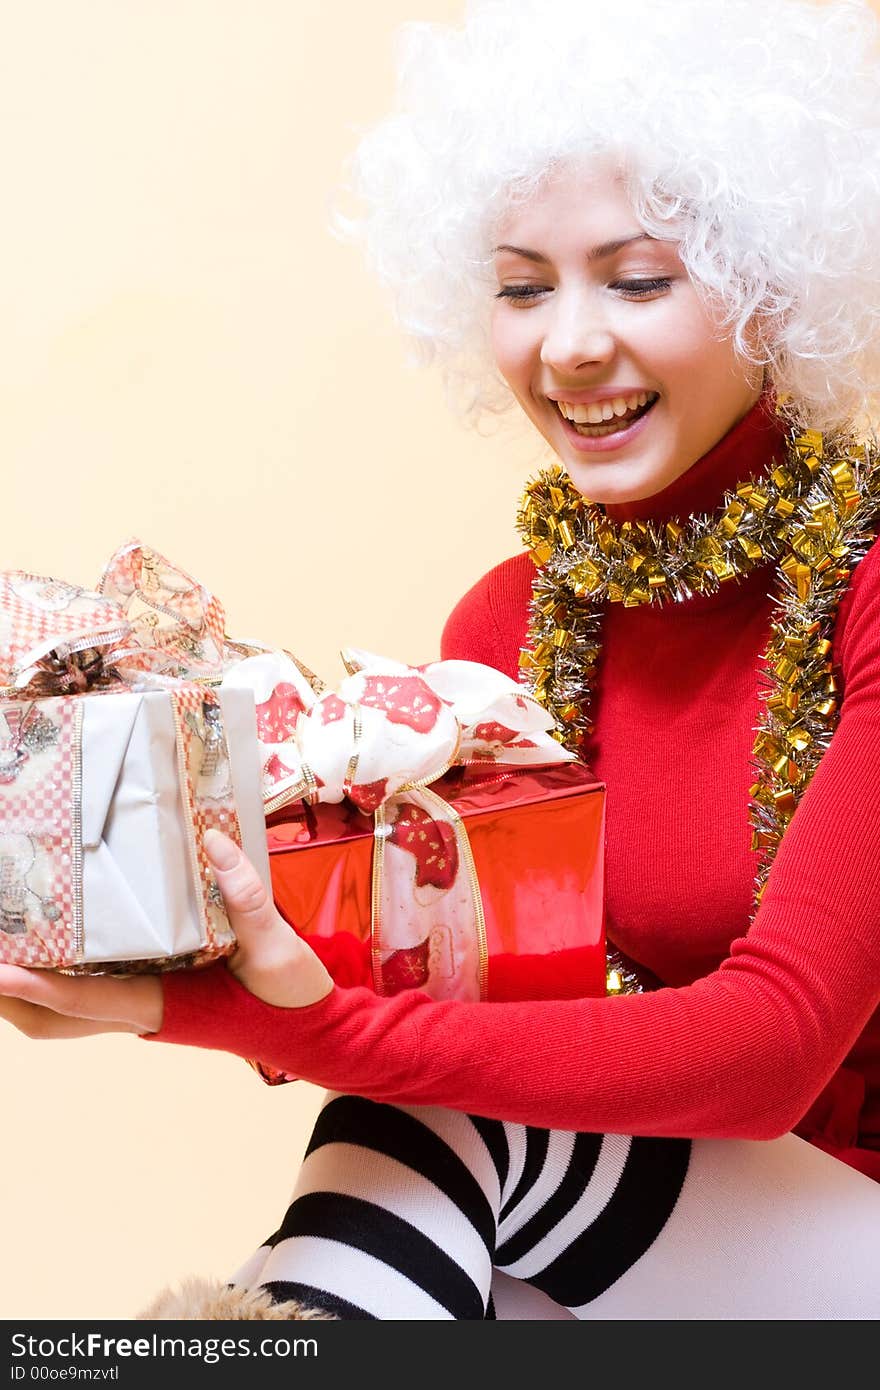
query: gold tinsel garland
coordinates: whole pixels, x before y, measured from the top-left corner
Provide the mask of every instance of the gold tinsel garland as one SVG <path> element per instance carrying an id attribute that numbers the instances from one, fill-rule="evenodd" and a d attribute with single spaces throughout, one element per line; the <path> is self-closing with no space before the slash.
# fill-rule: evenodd
<path id="1" fill-rule="evenodd" d="M 750 790 L 751 848 L 759 853 L 754 897 L 757 908 L 778 845 L 837 725 L 839 686 L 831 661 L 833 622 L 853 569 L 874 539 L 880 519 L 880 459 L 877 448 L 841 434 L 825 440 L 816 430 L 788 435 L 785 462 L 776 464 L 765 477 L 726 493 L 717 513 L 661 523 L 638 519 L 615 525 L 600 507 L 580 495 L 558 464 L 528 483 L 519 511 L 517 524 L 538 568 L 533 585 L 528 642 L 519 658 L 524 680 L 560 725 L 559 740 L 583 758 L 591 732 L 590 697 L 601 649 L 601 603 L 620 602 L 627 606 L 685 600 L 695 593 L 710 594 L 764 564 L 776 564 L 778 588 L 769 644 L 763 658 L 763 713 L 752 748 L 756 779 Z M 640 988 L 637 974 L 613 947 L 609 949 L 609 993 L 631 992 Z"/>

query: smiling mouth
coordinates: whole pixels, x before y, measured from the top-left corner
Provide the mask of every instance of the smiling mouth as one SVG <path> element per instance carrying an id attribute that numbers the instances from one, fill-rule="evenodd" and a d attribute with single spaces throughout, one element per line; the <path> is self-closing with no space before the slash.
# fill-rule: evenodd
<path id="1" fill-rule="evenodd" d="M 554 403 L 563 420 L 580 435 L 597 438 L 624 431 L 650 411 L 659 398 L 659 394 L 655 392 L 640 392 L 637 397 L 618 398 L 586 406 L 560 401 Z"/>

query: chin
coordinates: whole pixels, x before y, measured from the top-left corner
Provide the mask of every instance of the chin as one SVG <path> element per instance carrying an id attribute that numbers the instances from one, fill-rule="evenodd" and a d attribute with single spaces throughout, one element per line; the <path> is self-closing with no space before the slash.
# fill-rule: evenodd
<path id="1" fill-rule="evenodd" d="M 561 457 L 560 459 L 576 489 L 591 501 L 600 504 L 618 505 L 645 500 L 664 490 L 674 479 L 674 475 L 659 474 L 653 470 L 635 468 L 622 462 L 618 464 L 585 464 L 582 458 L 572 459 Z M 614 471 L 619 469 L 619 476 L 613 476 Z"/>

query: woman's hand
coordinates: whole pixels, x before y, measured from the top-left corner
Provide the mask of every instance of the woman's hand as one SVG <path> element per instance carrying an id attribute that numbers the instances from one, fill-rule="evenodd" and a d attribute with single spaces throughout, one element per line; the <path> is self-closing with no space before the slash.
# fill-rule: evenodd
<path id="1" fill-rule="evenodd" d="M 280 1007 L 302 1007 L 317 1002 L 332 990 L 333 982 L 321 961 L 280 916 L 252 864 L 229 838 L 215 830 L 206 832 L 204 844 L 216 875 L 238 943 L 226 966 L 246 989 L 267 1003 Z M 0 1015 L 28 1036 L 39 1039 L 80 1037 L 109 1032 L 151 1033 L 161 1029 L 163 1006 L 161 975 L 142 975 L 123 978 L 108 976 L 69 976 L 50 971 L 0 965 Z"/>
<path id="2" fill-rule="evenodd" d="M 31 1038 L 46 1039 L 81 1037 L 108 1032 L 147 1033 L 157 1031 L 162 1020 L 162 986 L 156 975 L 118 979 L 107 976 L 80 977 L 59 975 L 50 970 L 30 970 L 15 966 L 0 965 L 0 1016 Z"/>

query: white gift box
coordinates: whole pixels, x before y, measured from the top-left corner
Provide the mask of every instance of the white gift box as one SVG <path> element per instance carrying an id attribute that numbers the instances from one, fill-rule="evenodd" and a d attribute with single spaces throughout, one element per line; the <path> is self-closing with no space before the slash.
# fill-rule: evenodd
<path id="1" fill-rule="evenodd" d="M 0 703 L 0 962 L 88 971 L 162 968 L 208 962 L 234 949 L 234 936 L 200 842 L 206 827 L 212 824 L 239 839 L 269 889 L 270 885 L 253 694 L 245 689 L 128 690 Z"/>

